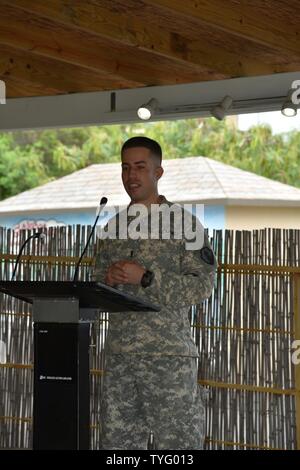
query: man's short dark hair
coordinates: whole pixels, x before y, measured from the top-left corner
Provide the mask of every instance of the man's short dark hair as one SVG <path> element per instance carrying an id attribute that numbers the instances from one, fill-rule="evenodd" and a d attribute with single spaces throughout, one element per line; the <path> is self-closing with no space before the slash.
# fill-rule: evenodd
<path id="1" fill-rule="evenodd" d="M 129 139 L 123 144 L 121 151 L 121 155 L 123 155 L 123 153 L 126 149 L 138 147 L 143 147 L 149 149 L 154 156 L 157 157 L 158 161 L 159 161 L 159 165 L 161 165 L 162 159 L 162 150 L 160 144 L 154 140 L 147 137 L 141 136 L 137 136 Z"/>

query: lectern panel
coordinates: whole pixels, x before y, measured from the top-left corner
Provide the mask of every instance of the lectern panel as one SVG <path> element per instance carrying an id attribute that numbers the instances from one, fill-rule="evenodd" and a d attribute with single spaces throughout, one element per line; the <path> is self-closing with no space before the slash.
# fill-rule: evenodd
<path id="1" fill-rule="evenodd" d="M 83 409 L 78 396 L 83 398 L 80 392 L 80 375 L 82 368 L 86 369 L 88 365 L 88 357 L 82 357 L 79 346 L 79 339 L 80 329 L 85 329 L 88 335 L 87 325 L 72 324 L 34 323 L 34 348 L 35 352 L 34 367 L 34 434 L 34 440 L 33 445 L 34 449 L 65 449 L 88 448 L 88 441 L 83 445 L 80 441 L 78 416 L 80 405 L 82 414 L 88 418 L 88 410 Z M 83 424 L 88 437 L 88 422 Z M 88 378 L 88 371 L 84 370 L 84 379 Z M 88 397 L 84 397 L 84 402 L 88 404 Z M 85 348 L 87 356 L 89 348 Z"/>

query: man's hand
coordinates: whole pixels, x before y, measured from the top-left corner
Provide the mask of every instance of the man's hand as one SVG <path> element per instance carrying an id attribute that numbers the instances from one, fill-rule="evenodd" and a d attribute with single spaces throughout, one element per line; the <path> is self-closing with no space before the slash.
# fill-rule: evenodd
<path id="1" fill-rule="evenodd" d="M 120 260 L 120 261 L 113 263 L 109 268 L 106 275 L 105 283 L 111 286 L 118 284 L 140 284 L 142 277 L 146 270 L 145 268 L 135 261 L 131 260 Z"/>

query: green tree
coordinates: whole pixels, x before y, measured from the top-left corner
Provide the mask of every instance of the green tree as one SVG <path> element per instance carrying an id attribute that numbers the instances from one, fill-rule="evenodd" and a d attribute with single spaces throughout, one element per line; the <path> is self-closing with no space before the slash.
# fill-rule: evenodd
<path id="1" fill-rule="evenodd" d="M 160 142 L 163 150 L 164 158 L 184 158 L 190 156 L 205 156 L 222 162 L 281 182 L 300 187 L 300 132 L 294 131 L 284 134 L 273 134 L 269 126 L 262 125 L 251 128 L 247 131 L 239 131 L 229 118 L 219 122 L 213 118 L 199 119 L 183 120 L 128 124 L 39 131 L 35 130 L 0 134 L 0 199 L 5 198 L 55 179 L 95 163 L 117 162 L 120 158 L 120 148 L 125 140 L 135 135 L 146 135 Z"/>

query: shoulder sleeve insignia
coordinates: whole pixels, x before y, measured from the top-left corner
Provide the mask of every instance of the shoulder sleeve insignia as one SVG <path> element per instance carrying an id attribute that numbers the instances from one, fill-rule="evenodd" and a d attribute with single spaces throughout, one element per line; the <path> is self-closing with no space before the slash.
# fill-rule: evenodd
<path id="1" fill-rule="evenodd" d="M 213 251 L 208 247 L 206 246 L 200 249 L 200 256 L 203 261 L 208 264 L 213 265 L 214 263 L 214 259 L 215 259 Z"/>

